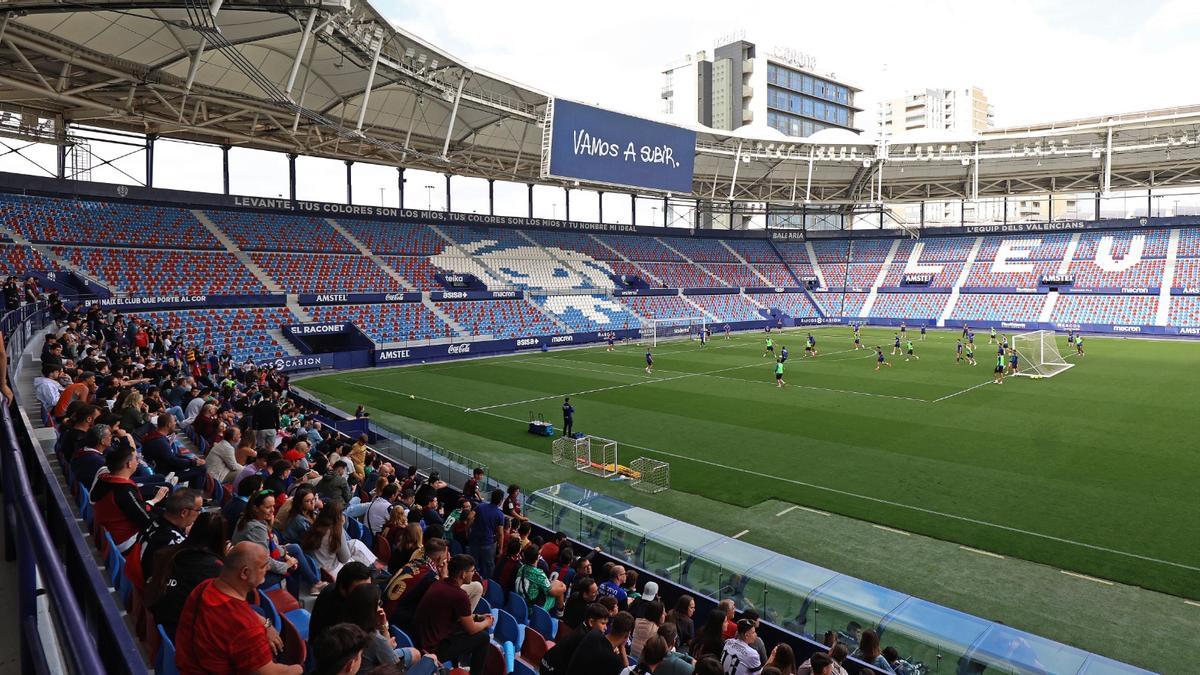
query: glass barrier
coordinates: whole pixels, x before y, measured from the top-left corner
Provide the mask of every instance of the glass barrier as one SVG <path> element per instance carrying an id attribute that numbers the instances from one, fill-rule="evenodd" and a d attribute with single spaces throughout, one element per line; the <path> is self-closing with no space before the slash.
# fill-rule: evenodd
<path id="1" fill-rule="evenodd" d="M 756 608 L 768 623 L 817 640 L 827 631 L 836 631 L 842 641 L 855 646 L 862 630 L 876 629 L 886 645 L 894 646 L 915 672 L 966 675 L 989 673 L 1085 673 L 1096 675 L 1143 673 L 1147 671 L 801 561 L 614 499 L 566 482 L 536 491 L 527 497 L 526 513 L 535 523 L 595 546 L 601 546 L 607 553 L 713 599 L 733 599 L 740 609 Z"/>

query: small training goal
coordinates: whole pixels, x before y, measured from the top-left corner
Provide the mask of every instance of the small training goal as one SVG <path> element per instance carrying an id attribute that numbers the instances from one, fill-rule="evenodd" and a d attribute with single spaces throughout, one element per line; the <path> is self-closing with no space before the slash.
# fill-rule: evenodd
<path id="1" fill-rule="evenodd" d="M 655 493 L 667 490 L 670 486 L 669 463 L 645 457 L 640 457 L 631 462 L 630 469 L 631 486 L 635 489 L 649 493 Z"/>
<path id="2" fill-rule="evenodd" d="M 583 436 L 578 438 L 562 437 L 555 439 L 552 443 L 552 460 L 554 464 L 602 477 L 612 477 L 619 473 L 617 446 L 615 441 L 592 436 Z"/>
<path id="3" fill-rule="evenodd" d="M 1017 375 L 1036 378 L 1051 377 L 1065 371 L 1075 365 L 1066 361 L 1059 351 L 1055 339 L 1055 333 L 1046 329 L 1013 335 L 1010 345 L 1019 356 Z"/>

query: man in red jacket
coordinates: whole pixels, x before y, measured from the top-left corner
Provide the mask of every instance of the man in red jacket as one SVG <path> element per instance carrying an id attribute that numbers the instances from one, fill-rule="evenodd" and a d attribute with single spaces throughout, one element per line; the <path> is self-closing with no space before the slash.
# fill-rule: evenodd
<path id="1" fill-rule="evenodd" d="M 139 487 L 131 478 L 138 466 L 137 458 L 133 448 L 125 444 L 111 448 L 104 459 L 108 472 L 99 474 L 90 496 L 94 509 L 95 522 L 111 534 L 120 551 L 124 553 L 133 545 L 139 533 L 151 523 L 149 508 L 163 499 L 170 491 L 166 486 L 160 487 L 152 499 L 143 501 Z"/>

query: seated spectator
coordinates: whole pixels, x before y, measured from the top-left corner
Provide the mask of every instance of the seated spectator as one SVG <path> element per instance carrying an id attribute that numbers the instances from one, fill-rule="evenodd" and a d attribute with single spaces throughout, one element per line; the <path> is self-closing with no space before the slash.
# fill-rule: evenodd
<path id="1" fill-rule="evenodd" d="M 735 636 L 725 641 L 720 659 L 726 675 L 751 675 L 762 668 L 762 660 L 752 644 L 757 640 L 756 625 L 754 621 L 743 619 L 737 622 Z"/>
<path id="2" fill-rule="evenodd" d="M 173 640 L 175 635 L 175 628 L 190 591 L 202 581 L 216 577 L 220 572 L 228 541 L 226 521 L 220 513 L 200 513 L 191 528 L 186 539 L 180 544 L 163 549 L 143 563 L 143 569 L 148 570 L 149 576 L 145 592 L 145 605 L 152 611 L 156 623 L 162 624 Z"/>
<path id="3" fill-rule="evenodd" d="M 419 553 L 424 537 L 423 532 L 419 524 L 410 522 L 402 529 L 393 531 L 396 540 L 388 539 L 392 547 L 391 556 L 389 560 L 389 570 L 399 570 Z"/>
<path id="4" fill-rule="evenodd" d="M 315 665 L 310 675 L 354 675 L 360 671 L 363 653 L 369 641 L 368 633 L 350 623 L 340 623 L 314 635 L 310 641 Z"/>
<path id="5" fill-rule="evenodd" d="M 850 656 L 889 673 L 894 673 L 892 667 L 882 655 L 878 634 L 872 630 L 863 630 L 860 636 L 858 647 Z"/>
<path id="6" fill-rule="evenodd" d="M 221 440 L 212 445 L 205 459 L 206 472 L 219 483 L 230 484 L 245 466 L 237 461 L 237 448 L 241 440 L 241 430 L 236 426 L 228 426 L 222 435 Z"/>
<path id="7" fill-rule="evenodd" d="M 90 497 L 94 507 L 95 523 L 111 534 L 119 549 L 123 554 L 132 546 L 140 532 L 150 524 L 149 508 L 163 499 L 170 491 L 165 486 L 158 488 L 154 497 L 149 500 L 143 500 L 139 488 L 130 478 L 137 469 L 137 458 L 132 448 L 126 445 L 112 447 L 105 458 L 105 465 L 108 471 L 98 475 Z"/>
<path id="8" fill-rule="evenodd" d="M 505 542 L 504 551 L 497 565 L 494 578 L 505 592 L 512 592 L 515 587 L 517 573 L 522 565 L 521 542 L 517 537 L 511 537 Z"/>
<path id="9" fill-rule="evenodd" d="M 221 440 L 222 428 L 222 423 L 217 414 L 217 406 L 212 403 L 206 403 L 202 407 L 198 415 L 193 422 L 191 429 L 210 446 Z"/>
<path id="10" fill-rule="evenodd" d="M 678 633 L 678 645 L 690 645 L 695 635 L 694 626 L 692 617 L 695 611 L 695 601 L 692 596 L 685 594 L 679 597 L 672 610 L 668 613 L 666 621 L 674 625 Z"/>
<path id="11" fill-rule="evenodd" d="M 375 498 L 371 501 L 364 517 L 364 525 L 374 534 L 379 534 L 389 520 L 391 510 L 398 498 L 400 493 L 399 484 L 389 483 L 382 486 Z"/>
<path id="12" fill-rule="evenodd" d="M 65 429 L 60 426 L 60 432 L 57 442 L 57 449 L 68 462 L 72 461 L 75 455 L 84 445 L 84 440 L 88 432 L 100 417 L 101 411 L 97 406 L 85 403 L 79 403 L 74 406 L 65 422 Z"/>
<path id="13" fill-rule="evenodd" d="M 609 622 L 608 635 L 594 629 L 585 634 L 569 663 L 567 671 L 571 675 L 617 675 L 629 666 L 626 650 L 626 645 L 633 629 L 634 619 L 628 612 L 620 611 Z"/>
<path id="14" fill-rule="evenodd" d="M 316 485 L 317 493 L 325 504 L 336 503 L 344 509 L 351 502 L 351 493 L 346 476 L 346 465 L 340 462 L 332 464 L 329 470 Z"/>
<path id="15" fill-rule="evenodd" d="M 234 495 L 222 509 L 222 514 L 226 520 L 227 526 L 235 525 L 240 519 L 250 496 L 262 490 L 262 480 L 260 476 L 254 475 L 242 481 L 237 487 Z"/>
<path id="16" fill-rule="evenodd" d="M 305 484 L 300 484 L 295 490 L 292 497 L 277 512 L 274 527 L 281 533 L 280 538 L 286 544 L 299 544 L 316 520 L 317 514 L 322 505 L 312 486 Z"/>
<path id="17" fill-rule="evenodd" d="M 653 581 L 647 581 L 642 591 L 634 600 L 630 602 L 629 611 L 636 619 L 644 617 L 647 605 L 658 600 L 658 584 Z M 661 624 L 662 620 L 657 623 Z"/>
<path id="18" fill-rule="evenodd" d="M 717 658 L 709 656 L 697 660 L 693 671 L 694 675 L 725 675 L 724 671 L 719 660 Z"/>
<path id="19" fill-rule="evenodd" d="M 668 648 L 665 640 L 657 635 L 653 635 L 647 639 L 642 649 L 636 666 L 629 666 L 621 671 L 622 675 L 642 675 L 646 673 L 657 673 L 660 666 L 666 658 L 668 653 Z"/>
<path id="20" fill-rule="evenodd" d="M 259 476 L 265 478 L 270 462 L 270 454 L 264 451 L 248 457 L 248 461 L 238 473 L 235 477 L 232 486 L 234 490 L 238 490 L 242 481 L 251 476 Z"/>
<path id="21" fill-rule="evenodd" d="M 419 555 L 400 568 L 390 579 L 384 590 L 384 607 L 390 619 L 406 633 L 413 635 L 416 631 L 413 621 L 417 608 L 431 584 L 446 576 L 449 557 L 448 547 L 443 539 L 431 539 L 427 540 Z M 477 597 L 472 604 L 472 612 L 477 601 Z"/>
<path id="22" fill-rule="evenodd" d="M 342 566 L 353 559 L 369 566 L 376 565 L 376 556 L 359 540 L 350 538 L 345 529 L 345 523 L 341 508 L 336 504 L 326 504 L 320 511 L 310 528 L 304 535 L 300 543 L 301 549 L 315 560 L 320 568 L 334 578 Z"/>
<path id="23" fill-rule="evenodd" d="M 685 654 L 677 650 L 678 644 L 678 633 L 675 625 L 671 623 L 665 623 L 658 627 L 658 636 L 662 638 L 667 649 L 666 655 L 654 672 L 658 675 L 691 675 L 693 668 L 693 660 Z M 794 675 L 793 672 L 786 675 Z"/>
<path id="24" fill-rule="evenodd" d="M 779 642 L 771 652 L 765 666 L 774 667 L 780 671 L 781 675 L 796 675 L 797 670 L 797 666 L 794 652 L 790 646 L 783 642 Z"/>
<path id="25" fill-rule="evenodd" d="M 132 391 L 124 398 L 119 409 L 115 411 L 119 418 L 121 426 L 137 437 L 141 437 L 150 431 L 152 427 L 146 405 L 143 401 L 142 394 L 136 391 Z"/>
<path id="26" fill-rule="evenodd" d="M 225 557 L 219 577 L 200 582 L 190 594 L 181 614 L 179 624 L 188 628 L 176 633 L 176 663 L 181 675 L 252 673 L 259 675 L 301 675 L 303 668 L 297 665 L 286 666 L 272 662 L 274 657 L 282 648 L 282 640 L 269 621 L 254 611 L 245 598 L 264 582 L 269 562 L 267 551 L 261 546 L 247 541 L 235 545 Z"/>
<path id="27" fill-rule="evenodd" d="M 658 628 L 664 623 L 665 615 L 665 610 L 661 602 L 652 601 L 645 604 L 643 608 L 643 616 L 635 619 L 635 623 L 629 653 L 641 661 L 642 657 L 642 650 L 647 640 L 658 635 Z"/>
<path id="28" fill-rule="evenodd" d="M 764 643 L 761 637 L 757 637 L 751 644 L 759 654 L 761 663 L 765 663 L 768 657 L 768 654 Z M 760 616 L 756 609 L 748 608 L 742 612 L 742 619 L 754 622 L 756 629 L 756 635 L 760 620 Z"/>
<path id="29" fill-rule="evenodd" d="M 154 430 L 143 436 L 143 454 L 156 472 L 164 474 L 171 472 L 175 473 L 180 483 L 187 484 L 196 489 L 204 489 L 206 475 L 204 467 L 205 462 L 203 458 L 183 454 L 179 452 L 173 438 L 176 422 L 174 417 L 169 415 L 159 415 Z"/>
<path id="30" fill-rule="evenodd" d="M 707 620 L 699 630 L 689 645 L 689 654 L 698 661 L 709 656 L 720 658 L 725 640 L 723 633 L 727 613 L 719 607 L 712 610 Z"/>
<path id="31" fill-rule="evenodd" d="M 36 397 L 46 415 L 50 416 L 59 401 L 64 388 L 58 380 L 62 377 L 63 369 L 62 364 L 43 362 L 41 371 L 41 375 L 35 378 L 33 384 Z"/>
<path id="32" fill-rule="evenodd" d="M 274 518 L 275 499 L 272 493 L 261 489 L 250 497 L 243 512 L 232 533 L 231 540 L 235 545 L 241 542 L 252 542 L 264 548 L 268 554 L 267 586 L 273 585 L 282 581 L 289 572 L 298 566 L 298 560 L 282 548 L 271 528 Z"/>
<path id="33" fill-rule="evenodd" d="M 105 468 L 105 456 L 113 443 L 114 430 L 106 425 L 97 424 L 91 427 L 84 438 L 83 447 L 76 452 L 74 457 L 70 462 L 71 470 L 79 482 L 90 490 L 94 487 L 95 479 Z M 119 426 L 114 429 L 119 436 L 119 443 L 133 449 L 133 441 Z"/>
<path id="34" fill-rule="evenodd" d="M 357 626 L 368 634 L 368 644 L 364 651 L 359 673 L 365 675 L 378 667 L 401 662 L 406 670 L 422 657 L 416 648 L 397 649 L 394 639 L 391 634 L 388 619 L 380 605 L 380 587 L 375 584 L 363 584 L 354 588 L 346 598 L 344 614 L 346 622 Z"/>
<path id="35" fill-rule="evenodd" d="M 623 566 L 619 565 L 614 565 L 610 568 L 609 579 L 600 585 L 599 590 L 601 596 L 613 597 L 617 602 L 618 608 L 622 611 L 626 610 L 628 606 L 628 597 L 627 593 L 622 586 L 626 577 L 626 572 Z"/>
<path id="36" fill-rule="evenodd" d="M 350 562 L 341 568 L 334 583 L 326 586 L 318 595 L 311 613 L 309 626 L 310 636 L 319 635 L 328 628 L 345 621 L 346 600 L 352 591 L 358 586 L 372 583 L 374 579 L 373 570 L 369 567 L 357 562 Z"/>
<path id="37" fill-rule="evenodd" d="M 389 566 L 389 570 L 394 571 L 402 563 L 393 563 L 394 544 L 398 542 L 409 525 L 406 512 L 400 508 L 392 508 L 389 513 L 388 518 L 379 532 L 375 536 L 376 543 L 375 548 L 377 554 L 383 562 Z"/>
<path id="38" fill-rule="evenodd" d="M 431 585 L 418 605 L 414 621 L 419 628 L 418 639 L 422 650 L 435 654 L 439 662 L 450 661 L 458 665 L 466 659 L 472 673 L 483 673 L 489 641 L 488 630 L 494 622 L 492 615 L 477 615 L 472 613 L 471 600 L 462 587 L 470 582 L 475 573 L 475 562 L 469 555 L 456 555 L 449 560 L 446 577 Z"/>
<path id="39" fill-rule="evenodd" d="M 834 671 L 833 666 L 833 662 L 829 655 L 824 653 L 819 652 L 812 655 L 807 662 L 808 666 L 807 672 L 813 675 L 833 675 Z M 797 672 L 804 672 L 803 669 Z M 872 672 L 864 670 L 864 672 Z"/>
<path id="40" fill-rule="evenodd" d="M 140 562 L 144 579 L 148 580 L 152 572 L 154 557 L 160 550 L 184 542 L 203 505 L 202 495 L 197 491 L 185 488 L 180 488 L 169 494 L 162 502 L 162 508 L 139 537 L 140 549 Z"/>
<path id="41" fill-rule="evenodd" d="M 722 635 L 724 639 L 730 639 L 736 635 L 737 628 L 736 624 L 733 620 L 736 612 L 736 605 L 732 599 L 727 598 L 719 601 L 718 608 L 723 611 L 725 616 Z"/>
<path id="42" fill-rule="evenodd" d="M 546 653 L 541 663 L 540 675 L 564 675 L 577 648 L 587 634 L 593 631 L 598 631 L 602 634 L 606 633 L 610 617 L 608 609 L 599 603 L 591 603 L 585 607 L 582 620 L 579 625 L 564 638 L 559 639 Z"/>
<path id="43" fill-rule="evenodd" d="M 288 487 L 292 469 L 292 463 L 285 459 L 279 459 L 272 464 L 270 474 L 264 478 L 263 489 L 271 491 L 276 497 L 277 504 L 281 505 L 288 500 L 287 486 Z"/>
<path id="44" fill-rule="evenodd" d="M 522 562 L 518 569 L 513 591 L 522 596 L 531 607 L 535 605 L 550 612 L 562 605 L 566 589 L 565 585 L 557 580 L 552 582 L 547 577 L 545 573 L 537 564 L 539 555 L 536 547 L 525 548 L 521 555 Z"/>
<path id="45" fill-rule="evenodd" d="M 351 447 L 347 455 L 353 464 L 353 472 L 361 481 L 365 479 L 365 465 L 369 439 L 366 434 L 362 434 Z"/>
<path id="46" fill-rule="evenodd" d="M 574 630 L 579 630 L 585 619 L 587 607 L 596 601 L 598 594 L 598 586 L 592 578 L 584 576 L 575 580 L 571 593 L 565 603 L 561 620 L 563 624 Z"/>
<path id="47" fill-rule="evenodd" d="M 98 387 L 96 380 L 96 374 L 92 372 L 82 372 L 75 378 L 75 382 L 65 388 L 51 412 L 51 416 L 56 419 L 61 419 L 66 413 L 68 405 L 74 401 L 91 402 Z"/>

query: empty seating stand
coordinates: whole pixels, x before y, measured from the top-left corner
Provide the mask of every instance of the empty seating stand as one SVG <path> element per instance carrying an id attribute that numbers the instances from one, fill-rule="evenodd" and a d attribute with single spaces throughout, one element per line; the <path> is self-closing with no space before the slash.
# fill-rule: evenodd
<path id="1" fill-rule="evenodd" d="M 455 337 L 455 333 L 448 325 L 421 303 L 384 303 L 365 305 L 335 305 L 305 306 L 306 311 L 318 322 L 352 322 L 370 338 L 377 343 L 382 344 Z"/>
<path id="2" fill-rule="evenodd" d="M 431 256 L 441 252 L 450 244 L 430 227 L 423 224 L 349 220 L 338 218 L 337 222 L 375 254 L 381 254 L 407 256 Z"/>
<path id="3" fill-rule="evenodd" d="M 160 328 L 170 329 L 178 340 L 223 352 L 230 352 L 236 364 L 251 359 L 278 357 L 287 352 L 266 332 L 297 321 L 286 307 L 260 307 L 171 311 L 157 312 L 140 312 L 136 315 L 147 319 Z"/>
<path id="4" fill-rule="evenodd" d="M 946 293 L 879 293 L 871 311 L 871 318 L 939 319 L 950 296 Z"/>
<path id="5" fill-rule="evenodd" d="M 219 211 L 207 211 L 206 216 L 219 227 L 242 249 L 248 251 L 298 251 L 303 252 L 354 253 L 358 250 L 325 220 L 317 217 L 253 212 Z"/>
<path id="6" fill-rule="evenodd" d="M 627 296 L 619 299 L 630 309 L 639 316 L 647 318 L 666 319 L 695 318 L 703 316 L 703 312 L 695 306 L 680 296 Z"/>
<path id="7" fill-rule="evenodd" d="M 1157 296 L 1145 295 L 1061 295 L 1055 303 L 1050 321 L 1059 322 L 1105 324 L 1146 325 L 1154 324 L 1159 300 Z"/>
<path id="8" fill-rule="evenodd" d="M 220 243 L 188 210 L 163 206 L 114 202 L 0 195 L 0 220 L 35 243 L 80 243 L 153 248 L 204 249 L 223 249 Z"/>
<path id="9" fill-rule="evenodd" d="M 288 253 L 250 253 L 251 258 L 288 293 L 353 292 L 397 292 L 405 289 L 369 258 L 359 255 L 339 255 Z"/>
<path id="10" fill-rule="evenodd" d="M 535 295 L 530 298 L 545 311 L 551 313 L 573 331 L 582 332 L 635 329 L 641 327 L 641 319 L 632 313 L 624 306 L 612 298 L 601 295 L 576 295 Z"/>
<path id="11" fill-rule="evenodd" d="M 562 332 L 552 320 L 523 298 L 513 300 L 497 300 L 441 302 L 435 304 L 472 335 L 489 335 L 496 339 L 502 339 L 553 334 Z"/>
<path id="12" fill-rule="evenodd" d="M 802 293 L 775 293 L 771 294 L 748 294 L 748 296 L 768 310 L 776 307 L 783 313 L 796 318 L 812 318 L 820 316 L 817 309 L 808 296 Z"/>
<path id="13" fill-rule="evenodd" d="M 763 320 L 763 316 L 760 312 L 761 308 L 746 297 L 739 294 L 722 294 L 720 295 L 699 295 L 689 296 L 689 299 L 711 314 L 717 321 L 726 322 Z"/>
<path id="14" fill-rule="evenodd" d="M 825 316 L 858 317 L 865 303 L 868 293 L 862 293 L 830 291 L 828 292 L 815 292 L 814 296 L 820 305 Z"/>
<path id="15" fill-rule="evenodd" d="M 261 294 L 268 291 L 232 253 L 221 251 L 198 251 L 52 246 L 53 251 L 115 291 L 133 294 L 230 295 Z"/>
<path id="16" fill-rule="evenodd" d="M 966 293 L 959 296 L 950 317 L 952 323 L 976 321 L 1037 321 L 1046 299 L 1046 295 L 1036 294 L 1012 294 Z"/>

